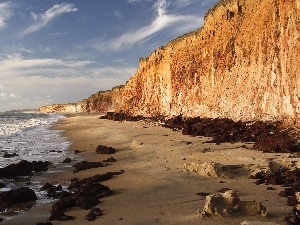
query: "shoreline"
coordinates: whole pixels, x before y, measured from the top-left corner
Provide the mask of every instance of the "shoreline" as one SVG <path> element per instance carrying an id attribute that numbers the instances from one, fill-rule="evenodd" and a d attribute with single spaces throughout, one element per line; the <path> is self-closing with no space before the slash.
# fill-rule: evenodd
<path id="1" fill-rule="evenodd" d="M 285 205 L 286 198 L 279 197 L 278 193 L 283 187 L 273 185 L 274 191 L 267 190 L 267 185 L 254 185 L 255 180 L 243 177 L 238 174 L 232 179 L 221 177 L 207 177 L 190 171 L 194 169 L 187 166 L 210 162 L 217 162 L 223 164 L 258 164 L 262 167 L 267 165 L 271 160 L 281 162 L 294 161 L 298 159 L 289 159 L 287 154 L 276 153 L 276 154 L 259 152 L 254 150 L 240 149 L 241 143 L 217 145 L 213 143 L 205 143 L 209 138 L 185 136 L 178 132 L 145 121 L 131 122 L 126 121 L 120 122 L 98 119 L 100 115 L 72 115 L 59 121 L 51 129 L 63 130 L 62 135 L 66 136 L 72 143 L 67 151 L 71 154 L 75 150 L 81 150 L 67 167 L 83 160 L 94 162 L 102 161 L 112 156 L 116 158 L 116 162 L 109 163 L 104 167 L 85 170 L 74 174 L 69 168 L 57 173 L 46 173 L 36 179 L 44 178 L 52 184 L 66 182 L 75 177 L 81 179 L 99 174 L 124 170 L 124 173 L 102 183 L 110 188 L 113 192 L 112 196 L 103 198 L 98 206 L 102 209 L 103 215 L 97 218 L 94 222 L 86 221 L 85 216 L 89 211 L 75 208 L 66 211 L 67 215 L 76 217 L 75 221 L 52 221 L 53 225 L 68 224 L 104 224 L 108 225 L 121 224 L 183 224 L 240 224 L 244 221 L 253 221 L 272 222 L 278 224 L 287 224 L 282 220 L 293 208 Z M 202 192 L 214 194 L 224 187 L 234 189 L 242 200 L 255 200 L 263 203 L 267 207 L 268 216 L 251 216 L 202 218 L 197 211 L 203 209 L 205 202 L 205 197 L 196 194 Z M 118 149 L 115 155 L 102 155 L 96 154 L 95 150 L 98 145 L 108 146 Z M 32 212 L 47 215 L 51 209 L 51 205 L 46 205 L 40 208 L 36 207 L 28 211 L 28 216 Z M 20 217 L 24 224 L 34 224 L 24 222 L 25 218 Z M 46 220 L 40 220 L 37 222 L 46 222 Z"/>

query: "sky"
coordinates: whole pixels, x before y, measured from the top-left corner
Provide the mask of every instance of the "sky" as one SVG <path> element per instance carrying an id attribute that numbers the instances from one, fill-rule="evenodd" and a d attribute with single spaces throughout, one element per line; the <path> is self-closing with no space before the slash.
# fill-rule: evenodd
<path id="1" fill-rule="evenodd" d="M 136 73 L 140 57 L 146 57 L 157 48 L 164 45 L 169 41 L 177 37 L 202 27 L 206 11 L 215 4 L 218 0 L 90 0 L 86 1 L 80 0 L 0 0 L 0 112 L 21 109 L 35 109 L 41 106 L 57 103 L 72 103 L 87 98 L 98 91 L 110 90 L 114 86 L 125 84 L 127 80 Z"/>

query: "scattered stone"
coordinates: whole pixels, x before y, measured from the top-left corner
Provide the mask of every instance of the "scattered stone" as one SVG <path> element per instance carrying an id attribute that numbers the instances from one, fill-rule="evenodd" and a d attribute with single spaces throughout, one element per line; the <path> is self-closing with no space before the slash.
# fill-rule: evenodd
<path id="1" fill-rule="evenodd" d="M 102 161 L 104 162 L 116 162 L 117 160 L 113 157 L 111 157 L 105 160 Z"/>
<path id="2" fill-rule="evenodd" d="M 104 146 L 103 145 L 99 145 L 96 149 L 96 153 L 101 154 L 115 154 L 116 150 L 115 148 Z"/>
<path id="3" fill-rule="evenodd" d="M 276 189 L 270 186 L 269 187 L 268 185 L 267 190 L 276 190 Z"/>
<path id="4" fill-rule="evenodd" d="M 94 162 L 82 161 L 82 162 L 74 164 L 73 167 L 76 168 L 72 171 L 75 173 L 80 172 L 78 171 L 86 170 L 92 168 L 104 167 L 103 163 L 99 162 Z"/>
<path id="5" fill-rule="evenodd" d="M 293 225 L 300 224 L 300 217 L 297 215 L 300 215 L 300 206 L 298 210 L 298 206 L 300 202 L 300 192 L 299 194 L 300 186 L 300 170 L 299 168 L 292 170 L 291 170 L 287 168 L 280 168 L 274 171 L 261 171 L 250 178 L 258 179 L 260 179 L 255 182 L 261 184 L 266 183 L 264 184 L 281 185 L 287 187 L 283 189 L 278 195 L 284 197 L 289 197 L 287 200 L 287 205 L 294 206 L 293 210 L 285 219 L 288 225 Z"/>
<path id="6" fill-rule="evenodd" d="M 62 151 L 60 150 L 51 150 L 48 152 L 53 153 L 62 153 Z"/>
<path id="7" fill-rule="evenodd" d="M 102 214 L 101 210 L 99 209 L 101 208 L 92 207 L 89 212 L 86 216 L 86 220 L 90 221 L 94 221 L 97 217 L 97 216 L 101 216 Z"/>
<path id="8" fill-rule="evenodd" d="M 16 204 L 28 201 L 33 201 L 37 200 L 37 197 L 34 191 L 31 189 L 27 187 L 19 187 L 19 188 L 8 191 L 2 192 L 0 192 L 0 212 L 3 212 L 5 209 L 10 207 Z"/>
<path id="9" fill-rule="evenodd" d="M 16 153 L 9 153 L 5 151 L 3 155 L 3 158 L 12 158 L 18 156 L 18 154 Z"/>
<path id="10" fill-rule="evenodd" d="M 197 136 L 212 137 L 211 143 L 221 144 L 226 142 L 231 143 L 241 142 L 248 143 L 250 142 L 254 144 L 253 148 L 264 152 L 280 152 L 284 153 L 289 152 L 300 152 L 300 146 L 296 138 L 292 135 L 289 129 L 280 129 L 280 123 L 269 123 L 260 121 L 252 122 L 240 122 L 242 121 L 234 122 L 233 120 L 225 118 L 202 118 L 198 117 L 192 118 L 183 118 L 181 115 L 166 120 L 163 126 L 177 130 L 182 130 L 182 134 L 187 135 Z M 248 149 L 246 145 L 242 145 L 241 147 Z"/>
<path id="11" fill-rule="evenodd" d="M 74 152 L 74 154 L 78 154 L 82 152 L 79 150 L 74 150 L 73 154 Z"/>
<path id="12" fill-rule="evenodd" d="M 204 153 L 210 151 L 210 148 L 204 148 L 204 150 L 202 152 Z"/>
<path id="13" fill-rule="evenodd" d="M 206 200 L 204 208 L 201 212 L 201 215 L 205 217 L 209 217 L 217 215 L 224 217 L 231 216 L 252 216 L 261 215 L 266 216 L 266 209 L 261 203 L 254 201 L 241 201 L 237 196 L 236 191 L 232 190 L 225 191 L 227 192 L 212 195 L 206 196 Z"/>
<path id="14" fill-rule="evenodd" d="M 91 220 L 95 219 L 100 213 L 96 208 L 92 208 L 99 203 L 99 198 L 110 196 L 112 192 L 109 187 L 104 185 L 100 184 L 100 182 L 108 180 L 112 178 L 113 176 L 118 175 L 123 173 L 123 170 L 118 172 L 110 172 L 101 175 L 97 175 L 80 180 L 76 178 L 71 180 L 71 185 L 67 188 L 70 190 L 69 195 L 61 197 L 56 203 L 52 206 L 51 215 L 49 219 L 50 221 L 57 220 L 61 221 L 74 220 L 74 217 L 67 216 L 64 212 L 68 209 L 74 207 L 79 207 L 83 209 L 93 209 L 92 213 L 87 218 Z M 51 184 L 46 186 L 51 188 Z"/>
<path id="15" fill-rule="evenodd" d="M 72 159 L 71 161 L 71 158 L 67 158 L 63 160 L 63 163 L 71 163 Z"/>
<path id="16" fill-rule="evenodd" d="M 286 216 L 284 220 L 287 222 L 287 225 L 299 225 L 300 223 L 300 219 L 299 215 L 300 211 L 295 208 L 294 208 L 292 212 L 287 215 L 289 216 Z"/>

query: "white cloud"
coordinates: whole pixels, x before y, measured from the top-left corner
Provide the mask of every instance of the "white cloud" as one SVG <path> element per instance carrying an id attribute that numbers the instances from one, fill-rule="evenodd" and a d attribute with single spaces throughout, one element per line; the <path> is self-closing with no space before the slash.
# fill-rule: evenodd
<path id="1" fill-rule="evenodd" d="M 106 41 L 100 40 L 93 44 L 94 48 L 100 51 L 107 51 L 111 50 L 116 51 L 128 49 L 139 43 L 143 43 L 151 38 L 157 33 L 165 29 L 177 25 L 173 28 L 175 32 L 182 31 L 186 32 L 196 28 L 200 27 L 201 23 L 201 19 L 195 16 L 189 15 L 168 14 L 167 9 L 169 3 L 165 0 L 158 0 L 153 6 L 156 13 L 154 20 L 149 24 L 143 27 L 133 29 L 125 33 L 119 37 L 111 40 Z"/>
<path id="2" fill-rule="evenodd" d="M 0 77 L 0 111 L 4 111 L 12 109 L 35 108 L 45 105 L 56 103 L 61 103 L 76 102 L 88 97 L 98 91 L 111 89 L 114 86 L 124 84 L 135 72 L 137 68 L 127 67 L 108 67 L 96 62 L 88 61 L 80 61 L 61 59 L 28 59 L 19 54 L 15 54 L 0 60 L 0 66 L 1 70 Z"/>
<path id="3" fill-rule="evenodd" d="M 176 6 L 180 8 L 181 7 L 185 7 L 192 4 L 196 2 L 199 2 L 199 0 L 176 0 L 175 3 Z"/>
<path id="4" fill-rule="evenodd" d="M 9 19 L 12 15 L 13 14 L 11 10 L 11 5 L 12 7 L 11 3 L 7 2 L 5 3 L 0 3 L 0 29 L 4 27 L 5 27 L 7 20 L 9 20 Z"/>
<path id="5" fill-rule="evenodd" d="M 74 4 L 69 4 L 64 3 L 60 4 L 57 4 L 52 7 L 45 12 L 46 13 L 40 14 L 31 13 L 33 21 L 33 24 L 24 31 L 23 32 L 22 34 L 24 35 L 30 33 L 35 32 L 41 29 L 46 26 L 52 21 L 56 18 L 64 14 L 77 11 L 79 9 L 75 8 Z"/>

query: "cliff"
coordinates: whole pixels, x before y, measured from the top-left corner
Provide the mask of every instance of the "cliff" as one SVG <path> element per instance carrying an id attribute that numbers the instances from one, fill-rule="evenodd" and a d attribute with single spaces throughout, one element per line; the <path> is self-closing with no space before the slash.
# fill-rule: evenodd
<path id="1" fill-rule="evenodd" d="M 109 111 L 116 111 L 114 110 L 121 108 L 122 94 L 124 87 L 123 85 L 120 86 L 115 87 L 111 90 L 104 91 L 100 91 L 83 100 L 78 102 L 79 103 L 56 104 L 45 106 L 40 107 L 37 111 L 46 112 L 52 112 L 73 113 L 83 113 L 81 112 L 90 113 L 103 113 Z"/>
<path id="2" fill-rule="evenodd" d="M 259 119 L 263 120 L 276 119 L 283 119 L 300 120 L 300 63 L 297 59 L 300 55 L 299 33 L 300 27 L 300 2 L 295 0 L 263 0 L 257 1 L 235 0 L 226 0 L 218 3 L 206 13 L 204 26 L 200 29 L 171 41 L 165 46 L 158 49 L 147 58 L 140 60 L 140 65 L 137 72 L 126 84 L 123 96 L 124 110 L 134 114 L 149 116 L 158 115 L 174 115 L 212 117 L 227 117 L 238 120 L 248 120 Z"/>
<path id="3" fill-rule="evenodd" d="M 140 59 L 140 64 L 136 73 L 126 84 L 116 105 L 112 107 L 98 102 L 89 103 L 87 108 L 93 112 L 98 110 L 98 106 L 103 109 L 110 108 L 114 110 L 120 109 L 131 114 L 147 116 L 163 115 L 170 116 L 174 115 L 210 117 L 227 117 L 236 120 L 288 120 L 295 123 L 300 121 L 300 64 L 299 60 L 300 54 L 300 0 L 260 0 L 256 1 L 242 0 L 222 0 L 207 12 L 204 24 L 202 28 L 171 41 L 164 46 L 151 53 L 149 57 Z M 105 102 L 110 102 L 109 98 L 102 95 Z M 102 99 L 98 97 L 94 99 Z"/>

